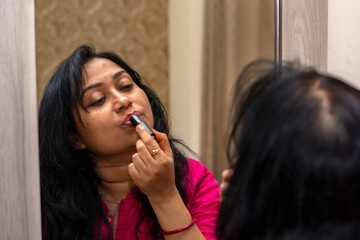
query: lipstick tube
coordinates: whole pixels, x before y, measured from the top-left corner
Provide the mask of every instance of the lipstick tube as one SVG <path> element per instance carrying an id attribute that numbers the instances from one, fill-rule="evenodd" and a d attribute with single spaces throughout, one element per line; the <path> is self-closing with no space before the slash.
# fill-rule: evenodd
<path id="1" fill-rule="evenodd" d="M 140 124 L 141 125 L 145 128 L 148 133 L 155 138 L 156 136 L 155 134 L 149 126 L 137 116 L 136 115 L 132 115 L 130 118 L 130 120 L 133 126 L 135 127 Z"/>

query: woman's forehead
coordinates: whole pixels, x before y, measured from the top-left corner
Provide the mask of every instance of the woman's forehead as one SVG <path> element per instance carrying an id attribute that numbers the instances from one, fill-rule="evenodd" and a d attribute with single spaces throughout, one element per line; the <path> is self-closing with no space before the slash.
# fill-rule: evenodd
<path id="1" fill-rule="evenodd" d="M 112 61 L 108 59 L 102 58 L 93 58 L 86 63 L 84 64 L 83 69 L 84 70 L 89 74 L 91 73 L 96 74 L 104 72 L 109 70 L 110 69 L 124 69 Z"/>
<path id="2" fill-rule="evenodd" d="M 124 71 L 124 69 L 115 63 L 110 60 L 103 58 L 93 58 L 88 62 L 84 65 L 82 73 L 83 77 L 83 81 L 86 86 L 86 82 L 100 81 L 105 78 L 112 78 L 116 73 L 120 71 Z"/>

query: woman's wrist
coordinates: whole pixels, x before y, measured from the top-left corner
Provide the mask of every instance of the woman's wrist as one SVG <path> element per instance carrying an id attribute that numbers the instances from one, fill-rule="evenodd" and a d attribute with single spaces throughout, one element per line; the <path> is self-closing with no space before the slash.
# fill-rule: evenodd
<path id="1" fill-rule="evenodd" d="M 164 235 L 170 235 L 185 231 L 186 230 L 193 226 L 195 223 L 195 218 L 192 217 L 192 219 L 190 223 L 179 228 L 174 230 L 166 231 L 161 229 L 160 232 Z"/>
<path id="2" fill-rule="evenodd" d="M 160 194 L 147 195 L 148 198 L 153 208 L 157 206 L 155 205 L 161 205 L 168 204 L 172 202 L 177 200 L 180 196 L 181 199 L 181 197 L 176 187 L 175 187 L 172 189 L 167 191 L 166 193 Z"/>
<path id="3" fill-rule="evenodd" d="M 161 227 L 164 231 L 179 229 L 183 227 L 188 225 L 193 219 L 185 205 L 176 187 L 175 190 L 165 196 L 161 198 L 156 197 L 154 198 L 149 197 L 149 201 L 156 215 L 158 220 Z"/>

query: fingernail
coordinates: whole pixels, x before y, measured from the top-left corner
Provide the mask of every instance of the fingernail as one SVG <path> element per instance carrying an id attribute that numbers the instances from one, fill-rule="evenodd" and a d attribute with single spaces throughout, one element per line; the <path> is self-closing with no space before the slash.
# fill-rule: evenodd
<path id="1" fill-rule="evenodd" d="M 139 124 L 136 126 L 136 131 L 138 132 L 142 127 L 143 129 L 143 126 Z"/>

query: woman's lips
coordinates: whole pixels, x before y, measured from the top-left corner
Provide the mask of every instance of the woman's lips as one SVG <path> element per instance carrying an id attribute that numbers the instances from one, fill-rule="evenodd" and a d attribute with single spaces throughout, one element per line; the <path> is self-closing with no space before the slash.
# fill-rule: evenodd
<path id="1" fill-rule="evenodd" d="M 131 124 L 130 118 L 132 115 L 136 115 L 140 118 L 142 118 L 142 113 L 139 111 L 135 111 L 133 112 L 128 114 L 125 118 L 123 122 L 123 125 L 130 127 L 133 127 L 132 122 Z"/>
<path id="2" fill-rule="evenodd" d="M 130 121 L 126 121 L 123 125 L 129 127 L 134 127 Z"/>

